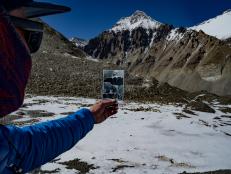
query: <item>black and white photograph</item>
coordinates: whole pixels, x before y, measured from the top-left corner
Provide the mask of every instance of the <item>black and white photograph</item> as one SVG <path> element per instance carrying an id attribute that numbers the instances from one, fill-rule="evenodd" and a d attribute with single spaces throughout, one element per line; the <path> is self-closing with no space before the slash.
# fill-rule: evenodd
<path id="1" fill-rule="evenodd" d="M 103 85 L 102 94 L 102 98 L 107 99 L 117 99 L 119 101 L 123 101 L 124 99 L 124 70 L 103 70 Z"/>

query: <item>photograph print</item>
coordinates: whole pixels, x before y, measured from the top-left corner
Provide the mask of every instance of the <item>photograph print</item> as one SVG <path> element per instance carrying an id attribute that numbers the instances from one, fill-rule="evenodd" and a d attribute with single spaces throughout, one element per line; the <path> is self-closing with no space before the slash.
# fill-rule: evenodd
<path id="1" fill-rule="evenodd" d="M 124 70 L 104 70 L 103 73 L 103 93 L 102 95 L 103 99 L 115 99 L 119 101 L 123 101 L 124 99 Z"/>

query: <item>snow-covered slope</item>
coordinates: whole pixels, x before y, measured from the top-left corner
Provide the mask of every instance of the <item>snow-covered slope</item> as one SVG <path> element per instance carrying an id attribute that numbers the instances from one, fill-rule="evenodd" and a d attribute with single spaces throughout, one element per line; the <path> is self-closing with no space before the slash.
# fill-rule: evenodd
<path id="1" fill-rule="evenodd" d="M 231 37 L 231 9 L 226 11 L 223 14 L 211 19 L 204 22 L 196 26 L 194 26 L 188 29 L 192 29 L 197 31 L 201 30 L 205 32 L 206 34 L 217 37 L 219 39 L 225 40 L 226 39 Z"/>
<path id="2" fill-rule="evenodd" d="M 87 171 L 79 173 L 100 174 L 109 174 L 107 173 L 120 174 L 124 173 L 129 174 L 164 174 L 176 174 L 184 171 L 188 172 L 207 171 L 221 169 L 229 169 L 231 166 L 231 153 L 230 149 L 231 139 L 230 114 L 221 112 L 220 109 L 226 107 L 231 108 L 231 106 L 225 106 L 221 105 L 216 102 L 210 105 L 216 110 L 216 113 L 208 113 L 195 111 L 191 111 L 194 115 L 184 112 L 183 106 L 134 103 L 127 103 L 120 107 L 118 114 L 110 118 L 100 125 L 96 125 L 93 131 L 91 132 L 81 141 L 69 151 L 63 154 L 41 168 L 41 173 L 68 174 L 74 174 L 81 170 L 85 169 Z M 25 124 L 36 122 L 41 122 L 61 118 L 82 107 L 89 106 L 96 101 L 92 99 L 60 97 L 38 96 L 28 96 L 25 102 L 24 107 L 19 110 L 25 114 L 15 121 L 19 126 L 21 122 Z M 42 117 L 38 117 L 38 112 L 42 112 Z M 54 116 L 43 117 L 48 114 L 54 114 Z"/>
<path id="3" fill-rule="evenodd" d="M 143 27 L 145 29 L 151 29 L 158 28 L 161 24 L 161 23 L 153 19 L 145 13 L 141 11 L 137 11 L 129 17 L 123 18 L 117 22 L 115 26 L 110 30 L 116 32 L 127 30 L 131 30 L 130 31 L 139 27 Z"/>

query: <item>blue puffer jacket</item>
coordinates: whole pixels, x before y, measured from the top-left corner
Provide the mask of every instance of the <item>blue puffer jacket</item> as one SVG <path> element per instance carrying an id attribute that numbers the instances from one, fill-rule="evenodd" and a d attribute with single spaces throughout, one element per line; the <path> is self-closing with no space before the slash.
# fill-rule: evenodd
<path id="1" fill-rule="evenodd" d="M 22 173 L 24 173 L 34 169 L 51 160 L 72 147 L 92 129 L 94 124 L 94 119 L 92 113 L 86 109 L 82 109 L 74 114 L 62 119 L 56 120 L 22 128 L 20 128 L 13 126 L 0 126 L 0 174 L 11 174 L 20 169 L 22 169 Z M 0 118 L 18 109 L 23 102 L 25 88 L 30 74 L 31 66 L 31 58 L 27 49 L 18 35 L 4 10 L 1 6 L 1 0 L 0 1 Z"/>
<path id="2" fill-rule="evenodd" d="M 17 167 L 18 169 L 22 169 L 24 173 L 34 169 L 50 161 L 64 152 L 70 149 L 92 129 L 94 124 L 94 120 L 91 112 L 87 109 L 82 109 L 74 114 L 62 119 L 56 120 L 22 128 L 20 128 L 13 126 L 0 126 L 0 174 L 13 174 L 12 165 Z"/>

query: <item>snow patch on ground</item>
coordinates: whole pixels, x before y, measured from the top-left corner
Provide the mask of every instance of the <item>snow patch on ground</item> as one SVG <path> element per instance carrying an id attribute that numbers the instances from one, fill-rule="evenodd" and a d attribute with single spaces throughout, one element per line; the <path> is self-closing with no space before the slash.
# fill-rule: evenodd
<path id="1" fill-rule="evenodd" d="M 68 53 L 64 53 L 63 56 L 66 57 L 70 57 L 76 59 L 80 59 L 80 58 L 75 56 Z"/>
<path id="2" fill-rule="evenodd" d="M 99 60 L 90 56 L 86 57 L 86 59 L 91 61 L 98 62 L 99 62 Z"/>
<path id="3" fill-rule="evenodd" d="M 222 78 L 222 75 L 217 75 L 217 76 L 203 77 L 201 78 L 207 81 L 212 81 L 210 82 L 216 81 Z"/>
<path id="4" fill-rule="evenodd" d="M 196 115 L 191 115 L 182 111 L 184 106 L 164 105 L 159 104 L 127 103 L 120 107 L 118 114 L 110 118 L 100 125 L 95 125 L 94 130 L 92 131 L 72 149 L 56 158 L 57 160 L 42 166 L 42 170 L 51 170 L 59 169 L 58 173 L 67 174 L 76 173 L 77 171 L 73 169 L 67 169 L 67 167 L 59 162 L 66 162 L 77 158 L 99 168 L 89 171 L 94 174 L 111 173 L 116 173 L 137 174 L 144 173 L 151 174 L 155 173 L 160 174 L 172 174 L 182 172 L 209 171 L 219 169 L 229 169 L 231 166 L 231 150 L 230 152 L 231 137 L 227 134 L 231 134 L 231 116 L 218 110 L 223 107 L 227 107 L 231 108 L 229 105 L 223 106 L 216 102 L 210 105 L 216 110 L 215 114 L 194 111 Z M 55 113 L 55 117 L 41 118 L 41 122 L 59 118 L 64 117 L 61 113 L 75 111 L 83 107 L 88 106 L 94 103 L 94 99 L 59 97 L 30 96 L 25 102 L 31 104 L 25 109 L 30 110 L 44 110 Z M 185 115 L 177 119 L 177 113 Z"/>

